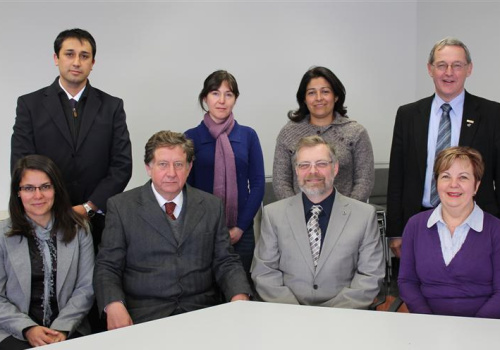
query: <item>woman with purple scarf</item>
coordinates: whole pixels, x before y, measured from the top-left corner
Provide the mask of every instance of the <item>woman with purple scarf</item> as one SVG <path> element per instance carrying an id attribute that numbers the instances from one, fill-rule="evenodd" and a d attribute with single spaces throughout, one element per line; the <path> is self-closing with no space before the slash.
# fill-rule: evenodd
<path id="1" fill-rule="evenodd" d="M 186 136 L 193 140 L 195 149 L 195 159 L 187 182 L 194 187 L 213 194 L 220 198 L 225 206 L 227 226 L 229 230 L 232 245 L 241 258 L 245 271 L 249 273 L 255 245 L 253 225 L 253 220 L 260 207 L 264 195 L 265 181 L 262 149 L 257 134 L 252 128 L 238 124 L 234 118 L 232 111 L 239 94 L 238 85 L 233 75 L 223 70 L 218 70 L 209 75 L 206 79 L 202 90 L 199 95 L 199 102 L 201 107 L 206 113 L 201 123 L 196 127 L 187 131 Z"/>

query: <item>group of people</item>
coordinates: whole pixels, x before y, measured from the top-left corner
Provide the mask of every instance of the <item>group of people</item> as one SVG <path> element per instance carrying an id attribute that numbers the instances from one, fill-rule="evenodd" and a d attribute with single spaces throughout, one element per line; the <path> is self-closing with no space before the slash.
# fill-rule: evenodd
<path id="1" fill-rule="evenodd" d="M 0 349 L 24 349 L 85 335 L 102 327 L 109 330 L 187 312 L 228 301 L 257 299 L 270 302 L 367 309 L 379 292 L 386 271 L 375 208 L 367 203 L 374 184 L 373 149 L 366 129 L 346 115 L 344 84 L 326 67 L 313 67 L 304 74 L 297 92 L 298 109 L 288 112 L 289 120 L 277 137 L 273 170 L 273 188 L 279 200 L 263 208 L 260 236 L 256 242 L 253 221 L 261 206 L 265 186 L 263 154 L 256 131 L 235 121 L 233 110 L 240 92 L 235 77 L 225 70 L 215 71 L 206 78 L 199 96 L 200 107 L 206 112 L 200 125 L 183 133 L 159 130 L 145 144 L 144 163 L 150 180 L 142 186 L 123 192 L 132 174 L 131 146 L 122 100 L 90 86 L 88 77 L 95 62 L 96 42 L 86 30 L 72 29 L 61 32 L 54 42 L 54 61 L 60 72 L 53 84 L 18 99 L 11 149 L 12 178 L 9 206 L 10 218 L 0 223 Z M 457 39 L 445 39 L 434 46 L 427 66 L 436 86 L 436 95 L 398 109 L 391 153 L 388 201 L 388 228 L 394 253 L 402 259 L 399 280 L 401 296 L 412 312 L 500 318 L 500 225 L 499 216 L 500 189 L 494 185 L 500 174 L 500 104 L 473 96 L 464 91 L 465 78 L 473 71 L 468 49 Z"/>

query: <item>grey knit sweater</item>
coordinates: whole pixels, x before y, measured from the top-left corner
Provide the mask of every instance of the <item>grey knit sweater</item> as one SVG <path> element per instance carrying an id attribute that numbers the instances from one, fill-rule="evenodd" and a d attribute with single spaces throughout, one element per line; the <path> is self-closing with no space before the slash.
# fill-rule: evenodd
<path id="1" fill-rule="evenodd" d="M 344 195 L 364 202 L 368 200 L 374 185 L 374 159 L 372 146 L 366 129 L 355 121 L 337 114 L 331 124 L 327 126 L 316 126 L 309 123 L 309 116 L 300 122 L 289 121 L 281 130 L 277 138 L 273 167 L 273 186 L 276 197 L 280 199 L 292 196 L 300 191 L 297 182 L 292 157 L 296 145 L 301 137 L 318 134 L 334 146 L 339 164 L 339 171 L 334 181 L 335 188 Z"/>

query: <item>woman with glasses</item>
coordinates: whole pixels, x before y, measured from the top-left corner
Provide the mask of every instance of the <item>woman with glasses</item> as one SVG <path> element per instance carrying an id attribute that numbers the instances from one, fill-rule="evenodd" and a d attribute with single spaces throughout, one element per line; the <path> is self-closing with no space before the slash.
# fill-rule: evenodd
<path id="1" fill-rule="evenodd" d="M 475 203 L 474 199 L 484 172 L 484 165 L 480 152 L 468 147 L 450 147 L 439 153 L 434 166 L 434 176 L 440 203 L 435 209 L 422 212 L 409 219 L 404 231 L 399 276 L 398 280 L 400 296 L 407 305 L 410 312 L 415 313 L 489 318 L 500 318 L 500 220 L 492 215 L 485 212 Z"/>
<path id="2" fill-rule="evenodd" d="M 374 161 L 372 146 L 367 132 L 363 126 L 348 117 L 344 104 L 346 93 L 344 86 L 332 71 L 324 67 L 314 67 L 307 71 L 302 78 L 296 96 L 299 108 L 288 113 L 289 122 L 282 128 L 277 138 L 273 166 L 273 187 L 276 196 L 280 199 L 292 196 L 300 191 L 292 162 L 293 150 L 300 139 L 305 136 L 318 135 L 334 146 L 338 157 L 339 165 L 339 172 L 335 179 L 335 187 L 343 195 L 366 202 L 370 196 L 374 183 Z"/>
<path id="3" fill-rule="evenodd" d="M 18 160 L 12 174 L 9 206 L 10 218 L 0 222 L 0 349 L 17 350 L 58 342 L 90 333 L 90 328 L 85 318 L 93 303 L 94 297 L 92 283 L 94 260 L 93 243 L 85 219 L 73 211 L 59 170 L 49 158 L 39 155 L 30 155 Z"/>
<path id="4" fill-rule="evenodd" d="M 226 220 L 234 250 L 239 254 L 244 268 L 249 276 L 255 245 L 253 223 L 254 218 L 261 205 L 264 195 L 265 181 L 262 149 L 256 132 L 252 128 L 238 124 L 235 119 L 232 112 L 239 94 L 237 82 L 233 75 L 223 70 L 218 70 L 209 75 L 205 80 L 203 88 L 199 95 L 199 102 L 202 109 L 206 112 L 201 123 L 196 127 L 187 131 L 186 136 L 193 140 L 195 149 L 195 159 L 187 182 L 194 187 L 213 194 L 220 198 L 225 205 Z"/>

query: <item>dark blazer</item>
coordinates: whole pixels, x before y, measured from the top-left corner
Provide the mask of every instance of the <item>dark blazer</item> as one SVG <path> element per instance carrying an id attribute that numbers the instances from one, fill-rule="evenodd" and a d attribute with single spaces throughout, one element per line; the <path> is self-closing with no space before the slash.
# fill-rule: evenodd
<path id="1" fill-rule="evenodd" d="M 405 225 L 410 217 L 421 211 L 426 169 L 428 132 L 431 107 L 434 96 L 400 107 L 397 112 L 391 149 L 387 203 L 387 235 L 391 237 L 401 237 Z M 485 164 L 485 171 L 475 199 L 479 206 L 485 211 L 499 217 L 500 211 L 500 104 L 465 92 L 465 96 L 462 123 L 459 140 L 459 145 L 472 147 L 480 152 Z"/>
<path id="2" fill-rule="evenodd" d="M 189 186 L 185 187 L 183 208 L 184 226 L 178 243 L 169 225 L 166 215 L 156 200 L 149 181 L 145 185 L 112 197 L 109 201 L 105 227 L 96 262 L 94 277 L 94 285 L 99 311 L 113 301 L 123 301 L 134 323 L 138 323 L 161 318 L 171 315 L 178 305 L 184 311 L 190 311 L 217 304 L 221 301 L 217 289 L 217 285 L 228 300 L 237 294 L 251 294 L 250 287 L 238 256 L 233 251 L 226 226 L 222 202 L 217 197 Z"/>
<path id="3" fill-rule="evenodd" d="M 78 205 L 90 200 L 100 209 L 105 211 L 107 199 L 124 190 L 131 176 L 132 166 L 131 146 L 122 100 L 94 88 L 88 84 L 87 89 L 89 89 L 78 139 L 75 146 L 58 94 L 60 87 L 57 77 L 53 84 L 32 93 L 19 97 L 17 104 L 15 125 L 11 141 L 11 170 L 18 159 L 30 154 L 39 154 L 47 156 L 53 160 L 62 172 L 73 205 Z"/>

